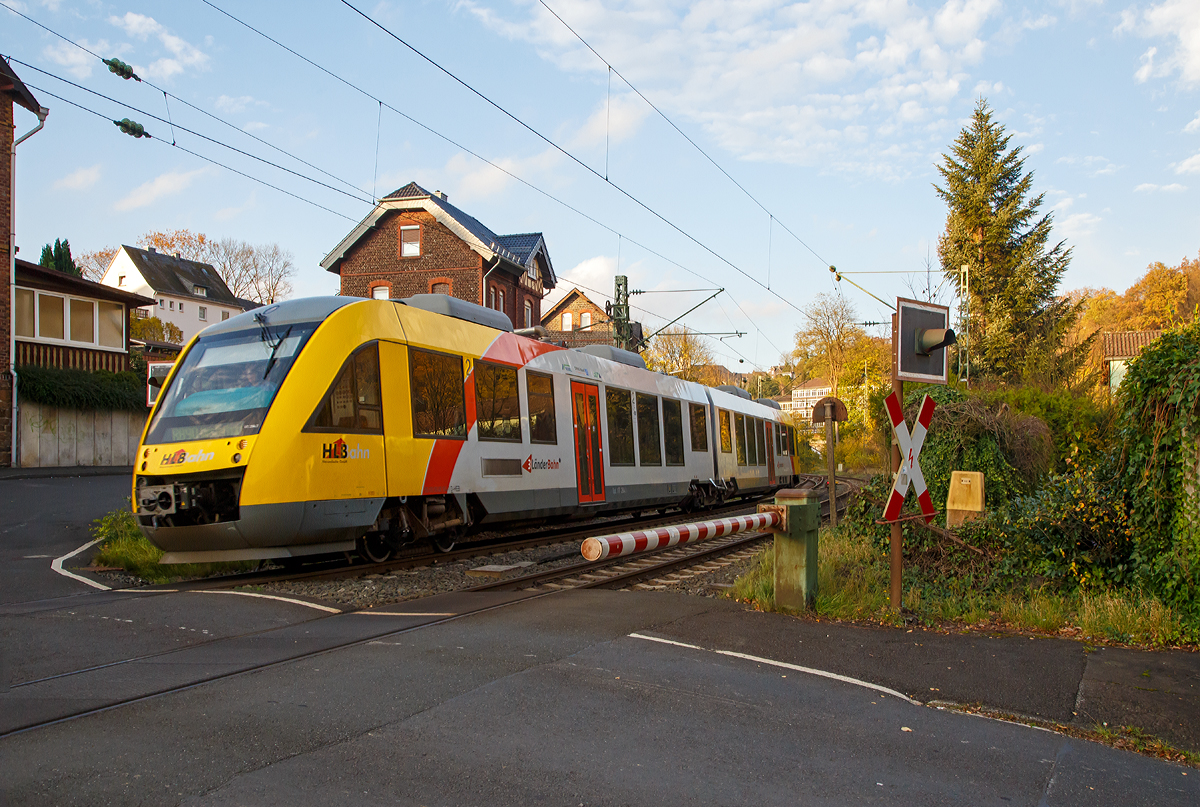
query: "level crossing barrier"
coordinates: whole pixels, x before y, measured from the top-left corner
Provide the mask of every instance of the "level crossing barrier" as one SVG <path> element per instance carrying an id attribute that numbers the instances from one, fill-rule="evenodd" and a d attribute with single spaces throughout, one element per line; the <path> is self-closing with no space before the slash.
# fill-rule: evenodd
<path id="1" fill-rule="evenodd" d="M 754 530 L 769 530 L 782 525 L 783 515 L 779 510 L 736 517 L 588 538 L 582 543 L 582 555 L 590 562 L 612 557 L 616 557 Z"/>

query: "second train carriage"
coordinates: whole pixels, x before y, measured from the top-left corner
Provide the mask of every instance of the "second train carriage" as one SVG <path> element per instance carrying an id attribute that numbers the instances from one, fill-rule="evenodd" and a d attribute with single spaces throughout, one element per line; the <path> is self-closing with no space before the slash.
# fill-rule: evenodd
<path id="1" fill-rule="evenodd" d="M 602 346 L 570 351 L 512 332 L 507 316 L 445 295 L 421 295 L 404 301 L 310 298 L 272 305 L 211 326 L 189 344 L 165 383 L 142 437 L 134 478 L 134 507 L 144 534 L 167 553 L 162 562 L 283 558 L 350 550 L 380 560 L 406 540 L 427 539 L 444 549 L 470 530 L 502 522 L 594 517 L 602 513 L 670 506 L 705 507 L 738 495 L 789 485 L 795 479 L 794 433 L 778 411 L 732 388 L 714 389 L 647 370 L 637 355 Z"/>

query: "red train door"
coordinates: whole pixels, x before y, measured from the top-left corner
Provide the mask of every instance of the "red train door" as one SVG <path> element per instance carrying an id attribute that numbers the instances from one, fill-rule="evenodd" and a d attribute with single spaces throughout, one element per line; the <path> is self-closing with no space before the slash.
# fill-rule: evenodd
<path id="1" fill-rule="evenodd" d="M 766 429 L 766 441 L 767 465 L 770 485 L 777 485 L 777 480 L 775 464 L 775 454 L 778 448 L 778 444 L 774 437 L 774 424 L 770 421 L 764 421 Z"/>
<path id="2" fill-rule="evenodd" d="M 578 489 L 580 503 L 592 503 L 605 501 L 604 477 L 598 387 L 594 385 L 572 382 L 571 386 Z"/>

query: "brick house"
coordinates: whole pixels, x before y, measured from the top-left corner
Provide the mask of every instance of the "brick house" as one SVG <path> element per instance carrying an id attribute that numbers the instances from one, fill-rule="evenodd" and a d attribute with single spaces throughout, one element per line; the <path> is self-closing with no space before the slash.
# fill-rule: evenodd
<path id="1" fill-rule="evenodd" d="M 15 178 L 12 171 L 15 162 L 13 158 L 15 133 L 14 107 L 18 105 L 39 117 L 38 127 L 23 135 L 22 140 L 41 128 L 48 111 L 41 107 L 30 91 L 16 75 L 7 61 L 0 58 L 0 223 L 0 259 L 8 276 L 7 288 L 0 296 L 0 329 L 4 333 L 0 338 L 0 468 L 13 464 L 15 449 L 15 425 L 14 414 L 16 399 L 14 387 L 16 379 L 12 372 L 14 365 L 14 335 L 11 309 L 16 277 L 15 245 L 11 241 L 15 231 Z"/>
<path id="2" fill-rule="evenodd" d="M 541 302 L 545 293 L 556 286 L 556 278 L 542 233 L 499 235 L 448 202 L 447 196 L 439 190 L 431 193 L 413 182 L 382 198 L 371 213 L 328 254 L 320 266 L 340 277 L 341 295 L 393 299 L 426 293 L 442 293 L 504 312 L 517 328 L 533 327 L 541 322 Z"/>
<path id="3" fill-rule="evenodd" d="M 613 344 L 613 330 L 611 318 L 602 308 L 588 298 L 583 292 L 576 288 L 569 292 L 542 316 L 541 324 L 549 333 L 549 341 L 569 347 L 577 347 L 590 344 Z"/>

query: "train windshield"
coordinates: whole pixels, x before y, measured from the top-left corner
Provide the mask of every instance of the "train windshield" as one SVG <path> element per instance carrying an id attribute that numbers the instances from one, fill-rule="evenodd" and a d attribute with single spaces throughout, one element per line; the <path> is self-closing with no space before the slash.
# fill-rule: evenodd
<path id="1" fill-rule="evenodd" d="M 201 337 L 187 354 L 162 398 L 147 434 L 146 443 L 155 444 L 246 436 L 257 433 L 278 390 L 295 360 L 319 323 L 295 323 L 282 325 L 264 325 L 258 329 Z"/>

